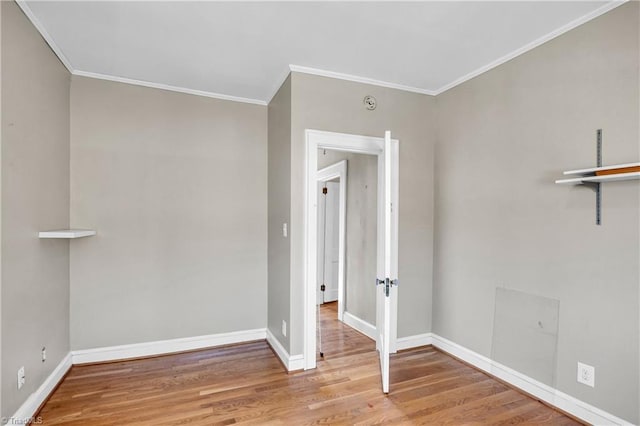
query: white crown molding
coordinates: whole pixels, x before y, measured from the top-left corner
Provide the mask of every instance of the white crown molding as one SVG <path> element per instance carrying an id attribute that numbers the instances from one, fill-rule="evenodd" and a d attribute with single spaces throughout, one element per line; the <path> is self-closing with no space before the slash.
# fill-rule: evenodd
<path id="1" fill-rule="evenodd" d="M 348 74 L 291 64 L 281 80 L 266 100 L 254 99 L 234 96 L 164 84 L 144 81 L 85 71 L 75 70 L 68 59 L 29 7 L 25 0 L 16 0 L 16 2 L 66 68 L 74 75 L 141 86 L 230 101 L 267 106 L 271 101 L 291 72 L 296 72 L 355 82 L 432 96 L 436 96 L 527 52 L 551 40 L 624 4 L 630 0 L 614 0 L 583 16 L 539 38 L 534 41 L 435 90 L 425 89 Z"/>
<path id="2" fill-rule="evenodd" d="M 23 12 L 39 32 L 46 42 L 71 74 L 74 70 L 71 63 L 50 35 L 46 30 L 44 26 L 35 15 L 28 5 L 25 0 L 16 0 L 16 2 Z"/>
<path id="3" fill-rule="evenodd" d="M 9 420 L 5 424 L 27 424 L 25 421 L 32 418 L 36 415 L 37 411 L 61 381 L 72 366 L 72 356 L 69 352 L 38 388 L 35 392 L 28 396 L 24 403 L 18 409 Z M 35 424 L 39 423 L 36 419 L 32 420 Z"/>
<path id="4" fill-rule="evenodd" d="M 458 344 L 436 334 L 432 334 L 433 346 L 445 352 L 470 364 L 480 370 L 484 371 L 537 398 L 555 407 L 579 418 L 591 424 L 600 425 L 631 425 L 631 423 L 580 400 L 508 367 Z"/>
<path id="5" fill-rule="evenodd" d="M 290 64 L 289 67 L 290 71 L 295 72 L 320 76 L 343 80 L 393 89 L 410 92 L 427 95 L 434 96 L 436 93 L 430 90 L 394 83 L 353 75 L 336 72 Z"/>
<path id="6" fill-rule="evenodd" d="M 576 19 L 561 27 L 511 52 L 494 61 L 471 72 L 447 84 L 432 92 L 436 96 L 440 94 L 499 66 L 571 30 L 596 18 L 628 2 L 630 0 L 616 0 L 610 2 L 591 12 L 581 17 Z"/>
<path id="7" fill-rule="evenodd" d="M 244 103 L 266 106 L 268 103 L 263 100 L 254 99 L 234 96 L 199 90 L 169 85 L 160 83 L 156 83 L 97 73 L 79 70 L 75 69 L 60 47 L 55 42 L 44 26 L 29 7 L 26 0 L 15 0 L 18 5 L 59 59 L 72 75 L 122 83 L 146 87 L 205 97 Z"/>
<path id="8" fill-rule="evenodd" d="M 266 338 L 266 329 L 256 329 L 216 334 L 141 343 L 72 351 L 73 365 L 120 360 L 169 354 L 179 352 L 201 349 L 223 345 L 261 340 Z"/>
<path id="9" fill-rule="evenodd" d="M 261 100 L 239 97 L 192 89 L 164 84 L 126 78 L 84 71 L 76 70 L 71 74 L 78 76 L 103 80 L 127 84 L 170 91 L 187 94 L 223 100 L 266 106 L 267 104 L 265 101 Z"/>
<path id="10" fill-rule="evenodd" d="M 271 332 L 268 328 L 266 331 L 266 339 L 268 343 L 279 358 L 289 373 L 291 371 L 303 370 L 305 365 L 304 358 L 303 354 L 291 356 L 278 340 Z"/>

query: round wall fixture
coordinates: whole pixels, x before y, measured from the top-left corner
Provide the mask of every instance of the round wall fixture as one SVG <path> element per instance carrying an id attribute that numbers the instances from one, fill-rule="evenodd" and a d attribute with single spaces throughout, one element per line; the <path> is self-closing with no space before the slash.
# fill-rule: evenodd
<path id="1" fill-rule="evenodd" d="M 373 96 L 367 95 L 366 97 L 365 95 L 363 102 L 367 110 L 375 110 L 377 105 L 377 101 L 376 100 Z"/>

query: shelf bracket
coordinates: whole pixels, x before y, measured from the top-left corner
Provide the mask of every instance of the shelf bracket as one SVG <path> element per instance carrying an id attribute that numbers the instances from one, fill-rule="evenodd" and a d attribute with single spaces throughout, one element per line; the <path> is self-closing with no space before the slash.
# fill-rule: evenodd
<path id="1" fill-rule="evenodd" d="M 596 225 L 601 226 L 601 210 L 602 192 L 601 183 L 595 183 L 596 207 Z M 602 129 L 597 129 L 597 167 L 602 167 Z"/>
<path id="2" fill-rule="evenodd" d="M 602 195 L 601 190 L 601 182 L 583 182 L 583 185 L 590 188 L 595 192 L 596 200 L 596 225 L 601 225 L 601 199 Z"/>

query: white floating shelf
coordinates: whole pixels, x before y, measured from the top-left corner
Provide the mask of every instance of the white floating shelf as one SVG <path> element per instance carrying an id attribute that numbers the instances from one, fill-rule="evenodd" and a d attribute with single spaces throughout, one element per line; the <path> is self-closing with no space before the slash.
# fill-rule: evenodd
<path id="1" fill-rule="evenodd" d="M 567 171 L 563 172 L 564 175 L 580 175 L 593 174 L 599 171 L 604 171 L 608 170 L 621 168 L 636 167 L 640 166 L 640 162 L 635 162 L 637 163 L 632 163 L 613 165 L 599 167 L 584 169 L 575 170 Z"/>
<path id="2" fill-rule="evenodd" d="M 596 176 L 596 172 L 634 167 L 640 167 L 640 162 L 631 163 L 605 166 L 585 169 L 572 170 L 563 172 L 564 175 L 571 175 L 576 176 L 571 178 L 556 180 L 555 184 L 581 184 L 591 182 L 595 183 L 631 180 L 636 180 L 640 179 L 640 172 L 630 172 L 611 174 L 607 174 Z"/>
<path id="3" fill-rule="evenodd" d="M 59 230 L 43 231 L 39 232 L 39 238 L 51 238 L 72 239 L 91 236 L 96 235 L 96 230 L 71 229 L 62 229 L 64 230 Z"/>
<path id="4" fill-rule="evenodd" d="M 558 184 L 581 184 L 587 182 L 595 182 L 593 183 L 602 182 L 622 181 L 627 180 L 636 180 L 640 179 L 640 172 L 634 172 L 630 173 L 624 173 L 607 175 L 595 176 L 590 176 L 556 180 L 555 183 Z"/>

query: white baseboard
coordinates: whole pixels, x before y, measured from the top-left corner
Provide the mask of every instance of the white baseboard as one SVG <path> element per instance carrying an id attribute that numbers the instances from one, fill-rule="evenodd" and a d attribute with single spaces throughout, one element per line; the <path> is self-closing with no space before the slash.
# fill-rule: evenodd
<path id="1" fill-rule="evenodd" d="M 591 424 L 598 425 L 632 425 L 624 420 L 538 381 L 449 340 L 432 333 L 432 342 L 433 346 L 466 362 L 536 397 L 543 401 Z"/>
<path id="2" fill-rule="evenodd" d="M 266 338 L 266 329 L 254 329 L 241 331 L 208 335 L 132 344 L 72 351 L 72 358 L 73 364 L 82 364 L 126 359 L 160 355 L 199 349 L 229 344 L 246 342 L 257 340 L 262 340 Z"/>
<path id="3" fill-rule="evenodd" d="M 70 352 L 59 364 L 34 393 L 29 396 L 11 418 L 17 422 L 32 418 L 38 409 L 61 380 L 73 364 L 79 364 L 158 355 L 236 343 L 266 339 L 288 370 L 292 371 L 304 369 L 304 355 L 291 356 L 268 329 L 257 329 L 243 331 L 135 344 L 75 351 Z M 438 335 L 430 333 L 396 339 L 398 350 L 407 349 L 432 344 L 437 348 L 466 362 L 528 393 L 541 400 L 591 424 L 598 425 L 631 425 L 631 423 L 560 391 Z M 371 338 L 375 337 L 375 327 L 368 323 L 346 312 L 344 322 Z"/>
<path id="4" fill-rule="evenodd" d="M 45 401 L 58 384 L 63 378 L 72 365 L 72 358 L 71 353 L 68 353 L 58 365 L 39 387 L 35 392 L 33 392 L 8 421 L 7 424 L 27 424 L 25 421 L 34 417 L 38 409 Z"/>
<path id="5" fill-rule="evenodd" d="M 284 365 L 288 372 L 289 371 L 303 370 L 305 365 L 303 355 L 298 355 L 290 356 L 286 350 L 268 328 L 266 331 L 266 339 L 269 344 L 280 359 Z"/>
<path id="6" fill-rule="evenodd" d="M 432 337 L 432 333 L 425 333 L 423 334 L 410 336 L 401 338 L 397 338 L 396 343 L 397 350 L 403 350 L 423 346 L 431 345 L 433 341 Z"/>
<path id="7" fill-rule="evenodd" d="M 331 302 L 338 301 L 338 289 L 328 289 L 325 293 L 324 302 L 326 303 Z"/>
<path id="8" fill-rule="evenodd" d="M 345 310 L 343 318 L 343 322 L 353 328 L 370 338 L 376 341 L 376 327 L 373 325 L 361 319 L 346 311 Z"/>

